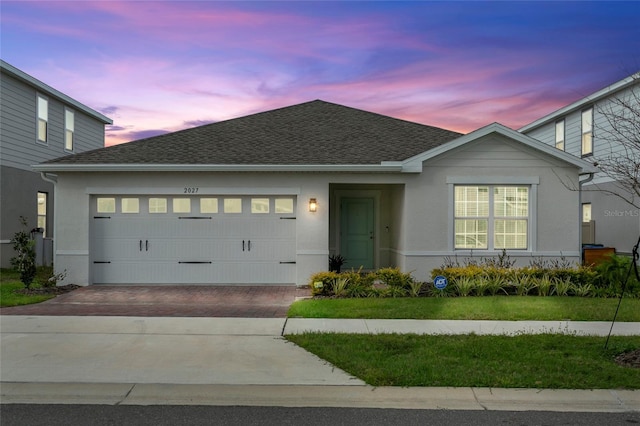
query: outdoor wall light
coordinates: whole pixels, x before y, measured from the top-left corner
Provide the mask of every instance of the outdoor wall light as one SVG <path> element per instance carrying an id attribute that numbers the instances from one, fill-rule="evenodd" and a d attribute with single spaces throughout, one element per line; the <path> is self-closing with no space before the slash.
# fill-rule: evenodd
<path id="1" fill-rule="evenodd" d="M 310 198 L 309 201 L 309 211 L 312 212 L 316 212 L 317 210 L 317 202 L 316 198 Z"/>

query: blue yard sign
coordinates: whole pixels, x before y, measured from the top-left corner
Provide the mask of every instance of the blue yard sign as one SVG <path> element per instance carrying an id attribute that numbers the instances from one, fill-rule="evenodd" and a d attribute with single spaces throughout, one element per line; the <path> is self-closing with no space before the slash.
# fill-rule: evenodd
<path id="1" fill-rule="evenodd" d="M 434 285 L 437 289 L 442 290 L 447 287 L 448 281 L 447 283 L 447 278 L 443 276 L 436 276 L 434 279 Z"/>

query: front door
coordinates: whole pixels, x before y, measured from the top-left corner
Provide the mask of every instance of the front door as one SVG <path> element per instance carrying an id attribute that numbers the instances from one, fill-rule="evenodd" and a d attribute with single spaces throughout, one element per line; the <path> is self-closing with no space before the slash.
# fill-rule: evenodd
<path id="1" fill-rule="evenodd" d="M 343 198 L 341 202 L 340 237 L 340 254 L 346 259 L 342 269 L 351 268 L 356 270 L 361 267 L 364 269 L 374 269 L 374 198 Z"/>

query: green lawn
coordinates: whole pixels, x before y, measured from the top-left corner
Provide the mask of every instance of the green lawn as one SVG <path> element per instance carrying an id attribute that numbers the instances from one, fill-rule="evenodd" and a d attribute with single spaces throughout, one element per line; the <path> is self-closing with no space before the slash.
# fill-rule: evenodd
<path id="1" fill-rule="evenodd" d="M 388 334 L 382 335 L 324 334 L 310 333 L 285 336 L 291 341 L 373 386 L 438 386 L 571 389 L 640 389 L 640 369 L 620 366 L 613 361 L 617 354 L 640 348 L 640 337 L 612 337 L 607 351 L 603 349 L 605 338 L 547 334 L 539 335 L 493 336 L 461 335 L 429 336 Z"/>
<path id="2" fill-rule="evenodd" d="M 19 273 L 9 269 L 0 269 L 0 307 L 7 307 L 25 305 L 41 302 L 56 297 L 53 295 L 30 295 L 20 294 L 15 291 L 25 288 L 19 277 Z M 40 287 L 36 282 L 32 286 L 35 288 Z M 47 272 L 41 272 L 46 275 Z"/>
<path id="3" fill-rule="evenodd" d="M 530 296 L 485 296 L 483 297 L 419 298 L 374 298 L 352 299 L 313 299 L 297 301 L 291 307 L 288 313 L 288 317 L 321 318 L 351 318 L 412 319 L 504 320 L 563 320 L 586 321 L 612 321 L 619 299 L 568 297 L 552 296 L 548 297 Z M 617 320 L 622 321 L 640 322 L 640 299 L 623 298 Z"/>

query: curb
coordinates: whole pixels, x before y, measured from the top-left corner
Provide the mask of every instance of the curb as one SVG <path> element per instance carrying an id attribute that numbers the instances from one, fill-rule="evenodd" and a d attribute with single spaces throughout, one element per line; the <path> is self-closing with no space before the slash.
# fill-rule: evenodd
<path id="1" fill-rule="evenodd" d="M 640 390 L 562 390 L 540 389 L 470 388 L 440 387 L 420 388 L 375 387 L 358 385 L 350 386 L 227 385 L 213 385 L 86 383 L 32 383 L 2 382 L 1 387 L 2 404 L 85 404 L 108 405 L 175 405 L 320 407 L 386 408 L 407 409 L 514 411 L 591 412 L 640 412 Z"/>

